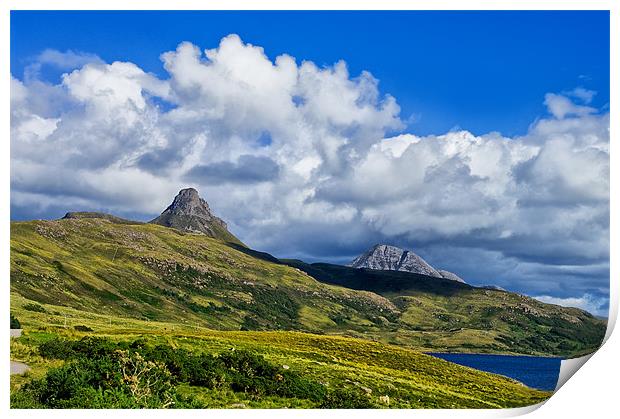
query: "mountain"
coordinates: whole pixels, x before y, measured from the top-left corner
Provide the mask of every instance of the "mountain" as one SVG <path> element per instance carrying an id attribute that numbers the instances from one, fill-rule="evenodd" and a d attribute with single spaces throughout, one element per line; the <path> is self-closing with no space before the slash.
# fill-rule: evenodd
<path id="1" fill-rule="evenodd" d="M 61 324 L 65 320 L 58 313 L 86 316 L 104 312 L 122 324 L 132 319 L 178 325 L 195 325 L 217 330 L 291 330 L 363 338 L 428 351 L 516 353 L 569 356 L 593 352 L 604 337 L 606 325 L 585 311 L 546 304 L 518 294 L 477 288 L 454 280 L 397 270 L 360 269 L 330 264 L 306 264 L 301 261 L 281 260 L 242 245 L 211 212 L 195 190 L 183 190 L 155 223 L 133 223 L 104 214 L 73 215 L 59 220 L 11 222 L 11 255 L 10 262 L 11 308 L 22 312 L 44 304 L 49 324 Z M 400 266 L 425 266 L 410 254 Z"/>
<path id="2" fill-rule="evenodd" d="M 224 221 L 213 214 L 207 202 L 199 196 L 198 192 L 193 188 L 187 188 L 181 190 L 174 199 L 170 206 L 165 209 L 160 216 L 150 221 L 151 224 L 156 224 L 177 229 L 183 231 L 195 233 L 200 233 L 224 241 L 244 245 L 241 241 L 228 231 L 227 225 Z"/>
<path id="3" fill-rule="evenodd" d="M 384 244 L 377 244 L 367 251 L 352 261 L 349 266 L 360 269 L 361 268 L 380 270 L 402 271 L 420 274 L 438 278 L 444 278 L 439 272 L 418 255 L 411 251 Z"/>
<path id="4" fill-rule="evenodd" d="M 458 282 L 465 283 L 465 281 L 456 274 L 446 270 L 436 269 L 423 259 L 412 251 L 385 244 L 377 244 L 367 251 L 352 261 L 348 266 L 359 269 L 387 270 L 392 271 L 401 271 L 424 275 L 435 278 L 443 278 Z"/>

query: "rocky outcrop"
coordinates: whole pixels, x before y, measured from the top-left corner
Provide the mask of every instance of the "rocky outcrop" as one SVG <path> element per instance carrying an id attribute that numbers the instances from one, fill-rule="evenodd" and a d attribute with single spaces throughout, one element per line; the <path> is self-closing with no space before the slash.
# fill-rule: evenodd
<path id="1" fill-rule="evenodd" d="M 169 227 L 188 232 L 204 234 L 211 237 L 226 241 L 242 244 L 233 234 L 228 231 L 226 222 L 214 215 L 206 201 L 200 197 L 197 191 L 193 188 L 187 188 L 181 190 L 174 199 L 171 205 L 166 208 L 160 216 L 150 221 L 150 223 Z"/>

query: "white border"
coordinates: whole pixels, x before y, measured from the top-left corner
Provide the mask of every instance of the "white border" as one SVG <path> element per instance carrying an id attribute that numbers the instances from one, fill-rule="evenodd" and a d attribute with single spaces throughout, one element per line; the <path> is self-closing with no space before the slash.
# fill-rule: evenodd
<path id="1" fill-rule="evenodd" d="M 230 0 L 226 1 L 168 0 L 108 0 L 104 2 L 69 0 L 57 0 L 53 2 L 42 0 L 7 0 L 1 4 L 0 31 L 2 38 L 3 75 L 1 79 L 2 93 L 0 119 L 2 127 L 0 162 L 0 171 L 2 175 L 0 217 L 4 221 L 0 225 L 0 260 L 3 288 L 1 296 L 3 324 L 9 324 L 9 228 L 10 164 L 9 141 L 10 119 L 10 69 L 8 64 L 10 57 L 10 10 L 140 10 L 147 6 L 149 10 L 276 10 L 280 9 L 295 10 L 478 10 L 611 10 L 611 86 L 610 102 L 619 103 L 619 89 L 614 75 L 619 74 L 618 53 L 620 2 L 609 0 L 523 0 L 519 1 L 481 0 L 476 1 L 462 0 L 410 0 L 405 2 L 396 0 L 313 0 L 298 0 L 294 2 L 281 0 Z M 618 314 L 618 282 L 620 270 L 617 260 L 611 259 L 610 326 L 606 337 L 608 341 L 588 362 L 588 366 L 579 371 L 576 378 L 569 380 L 540 410 L 535 407 L 494 411 L 466 410 L 433 410 L 347 411 L 343 414 L 363 417 L 408 418 L 412 416 L 440 418 L 467 417 L 506 417 L 519 415 L 535 410 L 529 417 L 542 418 L 583 417 L 610 417 L 617 407 L 617 382 L 620 375 L 618 356 L 620 344 L 617 334 L 610 335 Z M 142 417 L 147 414 L 156 417 L 194 417 L 198 415 L 207 415 L 225 419 L 242 417 L 287 418 L 311 418 L 342 415 L 343 411 L 324 411 L 290 410 L 266 411 L 260 410 L 236 411 L 224 410 L 199 412 L 191 411 L 55 411 L 23 411 L 9 410 L 9 354 L 8 335 L 0 343 L 5 362 L 1 363 L 0 374 L 3 378 L 0 407 L 10 417 L 61 417 L 80 418 L 85 416 L 102 417 Z M 620 177 L 619 161 L 613 137 L 618 131 L 618 119 L 613 112 L 611 118 L 611 179 L 611 214 L 618 214 L 617 181 Z M 618 224 L 613 217 L 610 226 L 611 238 L 610 255 L 618 255 Z"/>

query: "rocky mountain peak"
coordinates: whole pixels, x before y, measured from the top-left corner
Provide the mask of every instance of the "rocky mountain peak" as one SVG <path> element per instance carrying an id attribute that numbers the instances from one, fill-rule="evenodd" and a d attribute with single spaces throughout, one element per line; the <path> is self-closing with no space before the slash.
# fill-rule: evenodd
<path id="1" fill-rule="evenodd" d="M 168 212 L 178 215 L 193 216 L 209 220 L 216 219 L 220 221 L 224 226 L 226 225 L 224 221 L 214 216 L 207 202 L 199 196 L 198 191 L 193 188 L 187 188 L 179 191 L 170 206 L 168 206 L 162 215 Z"/>
<path id="2" fill-rule="evenodd" d="M 380 270 L 387 270 L 402 271 L 426 275 L 432 277 L 449 279 L 460 282 L 465 282 L 455 274 L 450 272 L 436 269 L 419 256 L 412 251 L 385 244 L 377 244 L 363 254 L 352 261 L 349 266 L 356 268 L 362 268 Z"/>
<path id="3" fill-rule="evenodd" d="M 357 258 L 349 265 L 355 268 L 364 268 L 382 270 L 386 270 L 403 271 L 421 274 L 434 277 L 442 278 L 442 275 L 423 259 L 411 251 L 402 249 L 394 246 L 383 244 L 378 244 Z"/>
<path id="4" fill-rule="evenodd" d="M 242 244 L 233 234 L 228 231 L 226 223 L 220 218 L 214 215 L 206 200 L 202 199 L 196 189 L 192 188 L 186 188 L 179 191 L 171 204 L 164 210 L 160 216 L 150 221 L 150 223 L 157 224 L 188 232 L 199 233 L 222 240 Z"/>

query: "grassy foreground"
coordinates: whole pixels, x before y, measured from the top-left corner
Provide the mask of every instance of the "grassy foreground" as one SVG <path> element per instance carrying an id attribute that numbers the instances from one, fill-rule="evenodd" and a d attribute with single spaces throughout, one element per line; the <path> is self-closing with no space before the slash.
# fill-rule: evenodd
<path id="1" fill-rule="evenodd" d="M 533 390 L 511 379 L 452 364 L 405 348 L 348 337 L 320 335 L 290 331 L 218 331 L 202 328 L 197 325 L 147 321 L 85 312 L 69 308 L 42 306 L 43 312 L 18 295 L 12 295 L 13 311 L 24 327 L 24 336 L 11 340 L 11 359 L 27 363 L 33 369 L 24 376 L 11 376 L 12 407 L 33 407 L 19 397 L 27 383 L 45 377 L 48 372 L 71 361 L 42 356 L 38 348 L 43 343 L 58 338 L 74 341 L 87 336 L 105 337 L 115 342 L 133 342 L 138 340 L 148 347 L 163 345 L 178 352 L 184 349 L 189 353 L 221 356 L 232 352 L 247 352 L 256 355 L 267 363 L 270 376 L 259 377 L 262 388 L 276 388 L 271 380 L 294 379 L 301 391 L 290 394 L 280 391 L 257 391 L 250 385 L 243 391 L 237 383 L 241 378 L 229 385 L 208 386 L 173 380 L 171 384 L 176 395 L 186 402 L 177 407 L 239 408 L 326 407 L 426 408 L 500 408 L 525 406 L 545 401 L 552 393 Z"/>

